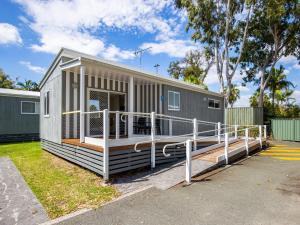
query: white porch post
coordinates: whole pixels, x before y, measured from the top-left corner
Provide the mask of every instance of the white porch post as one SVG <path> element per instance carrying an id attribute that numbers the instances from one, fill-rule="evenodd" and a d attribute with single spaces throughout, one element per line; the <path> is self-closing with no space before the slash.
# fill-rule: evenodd
<path id="1" fill-rule="evenodd" d="M 131 76 L 130 78 L 128 91 L 129 101 L 129 111 L 130 113 L 128 117 L 128 136 L 129 138 L 132 137 L 133 133 L 133 114 L 132 114 L 134 111 L 134 78 Z"/>
<path id="2" fill-rule="evenodd" d="M 85 68 L 84 66 L 80 66 L 80 142 L 82 143 L 84 142 L 85 130 L 85 117 L 84 113 L 85 109 Z"/>
<path id="3" fill-rule="evenodd" d="M 116 139 L 118 139 L 120 138 L 120 128 L 119 130 L 120 126 L 120 122 L 119 124 L 120 120 L 120 114 L 118 110 L 115 115 L 116 117 L 115 118 L 116 122 L 115 120 L 115 127 L 116 125 L 115 129 L 116 135 L 115 133 Z"/>
<path id="4" fill-rule="evenodd" d="M 151 141 L 152 139 L 151 148 L 151 168 L 155 168 L 155 140 L 156 126 L 155 128 L 156 123 L 155 122 L 156 118 L 156 114 L 157 113 L 153 112 L 151 114 Z"/>
<path id="5" fill-rule="evenodd" d="M 109 114 L 108 109 L 104 109 L 103 112 L 103 176 L 105 181 L 107 181 L 109 178 L 109 148 L 108 144 L 109 138 Z"/>

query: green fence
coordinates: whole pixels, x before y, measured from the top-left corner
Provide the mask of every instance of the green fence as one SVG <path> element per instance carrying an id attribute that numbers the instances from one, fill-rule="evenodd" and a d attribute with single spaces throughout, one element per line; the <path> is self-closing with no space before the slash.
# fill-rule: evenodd
<path id="1" fill-rule="evenodd" d="M 239 107 L 235 108 L 229 108 L 225 109 L 225 123 L 229 125 L 263 125 L 263 108 L 261 107 Z"/>
<path id="2" fill-rule="evenodd" d="M 300 119 L 272 119 L 271 121 L 272 133 L 272 137 L 276 140 L 296 141 L 300 141 Z"/>

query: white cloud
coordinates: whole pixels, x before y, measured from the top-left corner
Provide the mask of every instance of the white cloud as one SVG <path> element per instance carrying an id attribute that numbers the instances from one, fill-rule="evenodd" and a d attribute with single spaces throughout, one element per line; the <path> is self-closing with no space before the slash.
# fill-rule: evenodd
<path id="1" fill-rule="evenodd" d="M 0 44 L 20 44 L 22 43 L 22 39 L 17 28 L 14 26 L 10 24 L 6 23 L 0 23 Z"/>
<path id="2" fill-rule="evenodd" d="M 234 105 L 234 107 L 246 107 L 250 106 L 249 101 L 249 97 L 250 99 L 251 95 L 241 95 L 240 97 Z"/>
<path id="3" fill-rule="evenodd" d="M 140 46 L 140 48 L 147 48 L 151 47 L 151 49 L 149 49 L 150 54 L 158 54 L 163 53 L 167 54 L 171 57 L 184 57 L 187 51 L 188 52 L 189 51 L 197 48 L 195 44 L 193 42 L 185 40 L 178 40 L 170 39 L 159 43 L 154 43 L 156 42 L 150 43 L 145 43 Z"/>
<path id="4" fill-rule="evenodd" d="M 26 66 L 28 69 L 36 73 L 43 74 L 46 72 L 46 69 L 42 67 L 38 66 L 35 66 L 30 63 L 32 62 L 24 61 L 23 61 L 18 62 L 22 65 Z"/>
<path id="5" fill-rule="evenodd" d="M 295 57 L 291 55 L 284 57 L 282 57 L 278 62 L 278 64 L 292 64 L 296 62 L 297 61 L 296 57 Z"/>
<path id="6" fill-rule="evenodd" d="M 118 47 L 108 43 L 99 37 L 104 32 L 109 28 L 113 30 L 119 30 L 131 32 L 139 31 L 154 34 L 156 41 L 165 41 L 175 36 L 179 30 L 180 24 L 174 19 L 163 18 L 162 14 L 165 9 L 173 7 L 172 1 L 150 0 L 145 1 L 141 0 L 100 0 L 85 0 L 63 1 L 58 0 L 48 1 L 37 1 L 15 0 L 18 4 L 22 5 L 28 16 L 28 20 L 21 19 L 27 24 L 39 35 L 40 42 L 31 46 L 32 50 L 50 53 L 56 53 L 62 47 L 66 47 L 94 55 L 99 55 L 107 58 L 116 60 L 121 59 L 127 59 L 131 57 L 131 51 L 127 50 L 122 50 Z M 168 10 L 177 18 L 181 21 L 180 16 L 173 10 Z"/>
<path id="7" fill-rule="evenodd" d="M 250 90 L 248 87 L 240 85 L 238 85 L 237 88 L 242 92 L 249 92 Z"/>
<path id="8" fill-rule="evenodd" d="M 210 69 L 204 82 L 206 83 L 204 84 L 210 85 L 219 84 L 219 78 L 218 80 L 217 70 L 215 65 L 213 65 Z"/>
<path id="9" fill-rule="evenodd" d="M 294 98 L 295 98 L 296 101 L 299 105 L 300 103 L 300 90 L 295 90 L 292 96 Z"/>
<path id="10" fill-rule="evenodd" d="M 297 63 L 292 66 L 293 69 L 300 70 L 300 64 Z"/>
<path id="11" fill-rule="evenodd" d="M 113 60 L 118 60 L 118 58 L 127 59 L 131 59 L 135 57 L 134 53 L 132 51 L 122 50 L 119 48 L 113 45 L 109 45 L 102 54 L 103 57 L 106 58 Z"/>

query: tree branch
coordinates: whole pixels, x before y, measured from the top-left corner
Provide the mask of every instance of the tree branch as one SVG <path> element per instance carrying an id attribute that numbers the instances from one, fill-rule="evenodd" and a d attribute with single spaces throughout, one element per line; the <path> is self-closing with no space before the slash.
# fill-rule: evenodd
<path id="1" fill-rule="evenodd" d="M 232 71 L 230 76 L 232 77 L 234 75 L 237 68 L 240 62 L 242 55 L 246 40 L 248 32 L 249 23 L 250 19 L 250 15 L 252 10 L 252 5 L 251 5 L 248 11 L 246 19 L 246 24 L 244 32 L 242 41 L 240 49 L 240 52 L 238 58 L 236 62 L 233 70 Z"/>

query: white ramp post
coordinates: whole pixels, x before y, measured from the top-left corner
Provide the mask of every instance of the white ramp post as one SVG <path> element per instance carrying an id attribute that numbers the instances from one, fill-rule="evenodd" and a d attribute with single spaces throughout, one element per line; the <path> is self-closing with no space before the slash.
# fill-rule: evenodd
<path id="1" fill-rule="evenodd" d="M 221 142 L 221 123 L 219 122 L 217 123 L 217 127 L 218 131 L 217 129 L 218 135 L 218 144 L 222 143 Z"/>
<path id="2" fill-rule="evenodd" d="M 116 127 L 115 128 L 115 138 L 118 139 L 120 138 L 120 114 L 118 110 L 115 115 L 115 121 L 116 119 L 115 124 Z"/>
<path id="3" fill-rule="evenodd" d="M 80 68 L 80 142 L 82 143 L 84 142 L 85 134 L 85 113 L 84 115 L 85 107 L 85 68 L 86 67 L 82 66 Z"/>
<path id="4" fill-rule="evenodd" d="M 229 163 L 228 154 L 229 142 L 228 133 L 225 133 L 225 140 L 224 153 L 226 165 Z"/>
<path id="5" fill-rule="evenodd" d="M 266 141 L 267 137 L 267 127 L 268 126 L 264 125 L 264 138 Z"/>
<path id="6" fill-rule="evenodd" d="M 249 141 L 248 143 L 249 135 L 249 131 L 247 127 L 245 130 L 245 143 L 246 153 L 248 157 L 249 155 Z"/>
<path id="7" fill-rule="evenodd" d="M 234 128 L 235 132 L 234 130 L 235 135 L 235 139 L 239 138 L 238 137 L 238 125 L 234 125 Z"/>
<path id="8" fill-rule="evenodd" d="M 108 145 L 109 139 L 109 114 L 108 109 L 104 109 L 106 110 L 103 110 L 103 176 L 105 181 L 107 181 L 109 178 L 109 149 Z"/>
<path id="9" fill-rule="evenodd" d="M 262 127 L 263 126 L 259 125 L 259 137 L 260 147 L 262 150 Z"/>
<path id="10" fill-rule="evenodd" d="M 197 143 L 198 129 L 198 125 L 197 120 L 195 117 L 193 120 L 193 133 L 194 147 L 194 151 L 198 150 L 197 149 Z"/>
<path id="11" fill-rule="evenodd" d="M 169 136 L 172 136 L 173 135 L 172 128 L 172 124 L 173 122 L 171 118 L 169 120 Z"/>
<path id="12" fill-rule="evenodd" d="M 155 168 L 155 133 L 156 129 L 155 125 L 156 117 L 155 112 L 152 112 L 151 115 L 151 141 L 152 139 L 151 148 L 151 168 Z"/>
<path id="13" fill-rule="evenodd" d="M 191 171 L 192 169 L 191 170 L 192 164 L 191 166 L 192 162 L 191 157 L 192 146 L 192 142 L 191 140 L 187 140 L 186 143 L 186 180 L 187 184 L 191 184 Z"/>
<path id="14" fill-rule="evenodd" d="M 133 135 L 133 120 L 134 104 L 134 79 L 131 75 L 128 88 L 128 97 L 129 111 L 130 113 L 128 117 L 128 136 L 130 139 Z"/>

